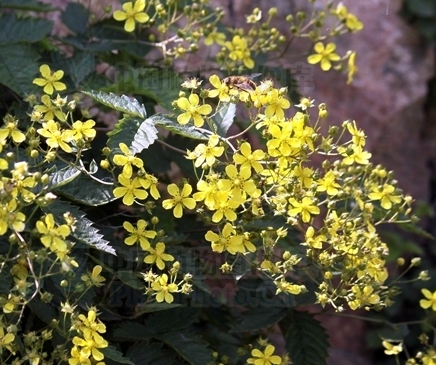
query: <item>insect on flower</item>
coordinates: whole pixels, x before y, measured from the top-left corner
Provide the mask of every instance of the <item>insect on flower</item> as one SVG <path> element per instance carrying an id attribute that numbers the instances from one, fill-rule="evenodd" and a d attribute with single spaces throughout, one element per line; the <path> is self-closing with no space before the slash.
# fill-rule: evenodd
<path id="1" fill-rule="evenodd" d="M 235 87 L 247 92 L 254 91 L 256 88 L 256 84 L 253 80 L 253 78 L 255 78 L 261 75 L 261 73 L 257 73 L 249 75 L 233 76 L 229 76 L 223 79 L 223 83 L 224 83 L 229 87 Z"/>

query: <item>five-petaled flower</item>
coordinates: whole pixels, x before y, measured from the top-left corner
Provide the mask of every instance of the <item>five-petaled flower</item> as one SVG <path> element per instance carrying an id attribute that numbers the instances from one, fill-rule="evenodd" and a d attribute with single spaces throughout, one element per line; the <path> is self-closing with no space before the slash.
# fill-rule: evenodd
<path id="1" fill-rule="evenodd" d="M 272 344 L 268 344 L 265 348 L 263 352 L 258 349 L 253 349 L 251 352 L 251 358 L 247 359 L 247 363 L 249 364 L 260 365 L 278 365 L 282 363 L 282 360 L 280 356 L 276 355 L 274 355 L 275 348 Z"/>
<path id="2" fill-rule="evenodd" d="M 320 209 L 314 202 L 311 197 L 304 197 L 300 203 L 294 198 L 289 198 L 289 203 L 293 206 L 289 209 L 288 213 L 290 216 L 294 216 L 301 215 L 302 221 L 306 223 L 310 221 L 312 215 L 316 215 L 320 213 Z"/>
<path id="3" fill-rule="evenodd" d="M 56 148 L 60 147 L 64 151 L 68 153 L 72 153 L 72 149 L 67 143 L 73 139 L 71 130 L 61 130 L 57 122 L 53 120 L 49 120 L 48 122 L 43 123 L 43 128 L 38 129 L 37 132 L 44 137 L 47 137 L 46 142 L 48 146 L 52 148 Z"/>
<path id="4" fill-rule="evenodd" d="M 132 245 L 138 241 L 143 250 L 148 250 L 150 247 L 150 243 L 148 239 L 152 239 L 152 238 L 156 237 L 156 231 L 152 230 L 146 230 L 147 222 L 142 219 L 137 220 L 137 225 L 136 229 L 130 222 L 125 221 L 123 224 L 124 229 L 131 234 L 123 241 L 128 245 Z"/>
<path id="5" fill-rule="evenodd" d="M 85 122 L 79 121 L 74 122 L 72 126 L 72 135 L 75 141 L 89 141 L 93 140 L 96 135 L 96 130 L 93 128 L 95 124 L 95 120 L 90 119 Z"/>
<path id="6" fill-rule="evenodd" d="M 150 252 L 151 253 L 144 258 L 144 262 L 150 264 L 156 264 L 157 267 L 162 271 L 165 267 L 165 262 L 163 261 L 172 261 L 175 259 L 172 255 L 165 253 L 165 244 L 162 242 L 158 242 L 154 248 L 151 247 L 146 250 Z"/>
<path id="7" fill-rule="evenodd" d="M 123 197 L 123 204 L 130 206 L 134 203 L 135 199 L 136 198 L 141 200 L 146 199 L 148 195 L 147 191 L 143 190 L 139 181 L 138 178 L 131 179 L 126 177 L 122 173 L 118 177 L 118 181 L 123 186 L 117 187 L 113 190 L 114 197 L 118 198 Z"/>
<path id="8" fill-rule="evenodd" d="M 192 186 L 189 184 L 184 184 L 181 190 L 179 188 L 176 184 L 173 183 L 167 186 L 168 193 L 173 197 L 165 200 L 161 203 L 164 209 L 170 209 L 174 208 L 173 213 L 176 218 L 181 218 L 183 214 L 183 207 L 190 209 L 194 209 L 196 204 L 195 200 L 189 196 L 192 191 Z"/>
<path id="9" fill-rule="evenodd" d="M 48 65 L 44 64 L 45 65 L 41 65 L 39 69 L 42 76 L 42 78 L 34 78 L 33 83 L 39 86 L 43 87 L 44 93 L 51 95 L 53 94 L 54 90 L 58 91 L 62 91 L 66 89 L 66 85 L 60 81 L 64 75 L 64 71 L 60 70 L 53 72 Z"/>
<path id="10" fill-rule="evenodd" d="M 124 28 L 126 32 L 133 32 L 136 26 L 136 22 L 141 23 L 146 23 L 149 19 L 149 15 L 143 12 L 146 4 L 146 0 L 137 0 L 134 2 L 127 2 L 122 5 L 124 11 L 116 10 L 113 15 L 114 19 L 118 21 L 125 21 Z"/>
<path id="11" fill-rule="evenodd" d="M 177 116 L 177 121 L 182 125 L 189 123 L 193 119 L 195 127 L 202 127 L 204 123 L 203 116 L 210 114 L 212 112 L 212 108 L 209 104 L 199 105 L 199 96 L 196 94 L 190 94 L 189 98 L 183 97 L 179 98 L 176 102 L 177 106 L 185 112 Z"/>
<path id="12" fill-rule="evenodd" d="M 320 63 L 322 71 L 327 71 L 332 67 L 331 61 L 340 61 L 340 56 L 333 52 L 336 50 L 336 45 L 333 43 L 328 43 L 325 47 L 322 42 L 317 42 L 314 47 L 316 54 L 313 54 L 308 57 L 308 63 L 313 64 Z"/>
<path id="13" fill-rule="evenodd" d="M 172 303 L 174 299 L 172 294 L 171 293 L 177 292 L 178 288 L 177 284 L 173 283 L 168 283 L 168 278 L 167 274 L 163 274 L 155 280 L 152 285 L 152 289 L 157 292 L 156 297 L 156 301 L 158 302 L 162 302 L 164 301 L 168 303 Z"/>
<path id="14" fill-rule="evenodd" d="M 66 120 L 66 116 L 64 112 L 51 100 L 49 95 L 44 95 L 41 97 L 41 101 L 43 105 L 36 105 L 34 108 L 34 112 L 40 113 L 44 113 L 43 120 L 46 121 L 51 120 L 56 118 L 60 121 L 64 121 Z M 37 119 L 41 119 L 40 117 Z"/>
<path id="15" fill-rule="evenodd" d="M 208 231 L 205 235 L 205 239 L 211 243 L 212 251 L 220 253 L 227 251 L 234 255 L 238 252 L 244 253 L 245 249 L 243 244 L 244 236 L 236 234 L 236 231 L 230 223 L 226 223 L 220 234 L 218 234 L 212 231 Z"/>
<path id="16" fill-rule="evenodd" d="M 251 52 L 248 46 L 246 38 L 242 38 L 240 35 L 235 35 L 230 43 L 230 41 L 225 42 L 225 46 L 229 51 L 229 59 L 236 61 L 242 61 L 247 68 L 250 69 L 254 67 L 254 62 L 251 56 Z"/>
<path id="17" fill-rule="evenodd" d="M 123 154 L 116 154 L 113 159 L 114 163 L 119 166 L 123 166 L 122 175 L 127 178 L 131 178 L 133 172 L 132 165 L 133 165 L 139 168 L 143 168 L 143 161 L 139 158 L 134 156 L 134 155 L 130 150 L 128 146 L 124 143 L 119 143 L 119 148 Z"/>
<path id="18" fill-rule="evenodd" d="M 65 224 L 56 227 L 54 219 L 53 214 L 48 214 L 41 220 L 36 222 L 36 227 L 38 231 L 41 235 L 40 239 L 44 246 L 49 248 L 53 251 L 61 255 L 66 252 L 67 246 L 65 239 L 72 232 L 69 226 Z"/>

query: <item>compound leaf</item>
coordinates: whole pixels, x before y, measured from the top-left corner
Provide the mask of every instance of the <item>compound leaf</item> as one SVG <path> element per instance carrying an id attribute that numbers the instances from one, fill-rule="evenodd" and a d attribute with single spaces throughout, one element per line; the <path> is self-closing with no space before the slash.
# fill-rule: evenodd
<path id="1" fill-rule="evenodd" d="M 326 361 L 328 356 L 328 346 L 329 348 L 328 337 L 325 330 L 321 325 L 320 322 L 315 319 L 313 315 L 307 312 L 303 312 L 291 310 L 285 318 L 279 324 L 285 336 L 285 346 L 294 364 L 317 365 L 327 365 Z"/>

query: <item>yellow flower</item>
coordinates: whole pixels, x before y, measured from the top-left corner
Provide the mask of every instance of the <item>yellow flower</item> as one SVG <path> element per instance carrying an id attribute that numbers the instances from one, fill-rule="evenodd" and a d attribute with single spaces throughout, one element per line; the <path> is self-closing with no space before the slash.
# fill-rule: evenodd
<path id="1" fill-rule="evenodd" d="M 41 97 L 41 101 L 43 105 L 37 105 L 34 107 L 34 111 L 40 113 L 44 113 L 44 117 L 43 120 L 46 121 L 55 119 L 55 116 L 59 121 L 63 121 L 67 120 L 65 115 L 60 108 L 53 103 L 49 96 L 50 95 L 44 95 Z"/>
<path id="2" fill-rule="evenodd" d="M 115 155 L 113 159 L 114 164 L 118 166 L 123 166 L 122 174 L 127 178 L 131 178 L 133 172 L 132 165 L 133 165 L 139 168 L 143 168 L 143 161 L 139 158 L 134 156 L 134 155 L 130 150 L 128 146 L 124 143 L 119 143 L 119 147 L 123 155 L 119 154 Z"/>
<path id="3" fill-rule="evenodd" d="M 15 335 L 12 333 L 3 333 L 5 332 L 3 327 L 0 327 L 0 354 L 2 350 L 2 348 L 4 348 L 8 349 L 11 353 L 15 354 L 11 345 L 15 338 Z"/>
<path id="4" fill-rule="evenodd" d="M 0 208 L 0 235 L 2 235 L 6 232 L 8 228 L 12 229 L 18 232 L 22 232 L 25 228 L 25 222 L 26 218 L 25 214 L 19 211 L 18 206 L 17 199 L 12 199 L 7 203 L 3 203 Z"/>
<path id="5" fill-rule="evenodd" d="M 323 178 L 318 181 L 317 182 L 317 191 L 322 192 L 326 191 L 325 192 L 329 195 L 333 196 L 338 194 L 339 192 L 338 188 L 342 187 L 336 182 L 336 180 L 335 173 L 332 171 L 328 171 Z"/>
<path id="6" fill-rule="evenodd" d="M 96 135 L 96 130 L 93 128 L 95 124 L 95 120 L 90 119 L 85 122 L 79 121 L 74 122 L 72 126 L 73 135 L 72 133 L 73 138 L 77 141 L 91 141 Z"/>
<path id="7" fill-rule="evenodd" d="M 202 127 L 204 123 L 203 115 L 207 115 L 212 112 L 212 108 L 209 104 L 199 105 L 199 96 L 196 94 L 189 95 L 189 101 L 186 97 L 182 97 L 177 100 L 176 103 L 179 108 L 185 112 L 181 114 L 177 117 L 178 122 L 182 125 L 188 124 L 192 118 L 196 127 Z"/>
<path id="8" fill-rule="evenodd" d="M 173 211 L 173 215 L 177 218 L 181 218 L 183 214 L 183 207 L 190 209 L 194 209 L 196 204 L 195 200 L 189 196 L 192 191 L 192 187 L 188 184 L 184 184 L 181 192 L 179 188 L 176 184 L 172 183 L 173 184 L 168 185 L 167 189 L 169 193 L 174 198 L 167 199 L 162 202 L 163 209 L 170 209 L 174 207 Z"/>
<path id="9" fill-rule="evenodd" d="M 230 223 L 226 223 L 220 234 L 218 234 L 212 231 L 208 231 L 205 235 L 205 239 L 211 242 L 211 247 L 214 252 L 223 253 L 221 252 L 227 251 L 234 256 L 238 252 L 244 253 L 245 249 L 243 244 L 244 236 L 236 234 L 236 231 Z"/>
<path id="10" fill-rule="evenodd" d="M 199 180 L 197 183 L 197 192 L 193 194 L 193 198 L 197 201 L 204 201 L 205 205 L 209 207 L 213 207 L 215 206 L 215 202 L 214 193 L 216 192 L 217 188 L 217 181 L 212 181 L 207 182 L 203 180 Z"/>
<path id="11" fill-rule="evenodd" d="M 340 60 L 340 56 L 334 53 L 336 49 L 336 45 L 333 43 L 328 43 L 326 47 L 322 42 L 317 42 L 314 47 L 316 54 L 310 55 L 308 58 L 308 63 L 312 64 L 321 63 L 321 69 L 324 71 L 328 71 L 331 67 L 331 61 L 336 61 Z"/>
<path id="12" fill-rule="evenodd" d="M 194 167 L 200 167 L 205 162 L 208 166 L 212 166 L 216 163 L 216 158 L 221 156 L 224 151 L 224 147 L 220 146 L 216 146 L 219 144 L 220 140 L 218 135 L 211 135 L 207 145 L 203 144 L 197 145 L 193 152 L 186 157 L 189 159 L 195 159 Z"/>
<path id="13" fill-rule="evenodd" d="M 274 89 L 268 93 L 268 104 L 270 104 L 266 107 L 265 114 L 268 118 L 270 118 L 275 115 L 276 115 L 278 119 L 284 119 L 285 115 L 284 114 L 284 109 L 288 109 L 290 106 L 290 102 L 280 94 L 278 89 Z"/>
<path id="14" fill-rule="evenodd" d="M 70 365 L 91 365 L 91 361 L 89 359 L 89 354 L 81 351 L 80 350 L 77 346 L 73 346 L 70 352 L 71 356 L 68 361 Z"/>
<path id="15" fill-rule="evenodd" d="M 318 249 L 322 249 L 322 243 L 327 241 L 327 237 L 323 235 L 321 235 L 315 236 L 315 231 L 313 227 L 309 226 L 306 232 L 305 237 L 306 242 L 310 247 Z"/>
<path id="16" fill-rule="evenodd" d="M 71 233 L 70 227 L 66 224 L 56 227 L 54 219 L 53 214 L 47 214 L 43 219 L 36 222 L 36 227 L 38 231 L 41 235 L 40 239 L 44 246 L 49 248 L 54 252 L 62 254 L 66 252 L 67 246 L 65 240 L 67 236 Z"/>
<path id="17" fill-rule="evenodd" d="M 353 310 L 364 307 L 364 306 L 378 304 L 380 301 L 380 296 L 374 293 L 374 289 L 372 286 L 368 286 L 363 287 L 363 291 L 360 286 L 353 286 L 351 290 L 353 294 L 354 299 L 349 301 L 349 307 Z"/>
<path id="18" fill-rule="evenodd" d="M 218 187 L 220 191 L 230 191 L 231 196 L 234 200 L 240 204 L 244 203 L 246 199 L 246 194 L 255 197 L 259 197 L 261 192 L 256 186 L 254 182 L 251 178 L 251 169 L 247 167 L 241 167 L 239 171 L 235 165 L 227 165 L 225 169 L 226 174 L 228 178 L 226 179 L 222 179 L 218 181 Z"/>
<path id="19" fill-rule="evenodd" d="M 265 153 L 261 150 L 256 150 L 252 152 L 251 145 L 247 142 L 243 142 L 239 148 L 239 153 L 234 154 L 233 157 L 235 164 L 240 164 L 242 168 L 249 167 L 250 169 L 252 168 L 258 173 L 263 172 L 263 167 L 260 163 L 265 157 Z"/>
<path id="20" fill-rule="evenodd" d="M 85 336 L 82 338 L 77 336 L 73 338 L 72 343 L 77 346 L 74 346 L 71 352 L 73 356 L 73 349 L 76 347 L 81 355 L 81 357 L 88 359 L 91 355 L 94 360 L 99 361 L 104 359 L 104 356 L 102 352 L 97 349 L 101 348 L 105 348 L 108 346 L 108 342 L 99 335 L 96 337 Z M 69 360 L 70 365 L 81 365 L 84 363 L 78 362 L 72 362 Z"/>
<path id="21" fill-rule="evenodd" d="M 387 210 L 391 209 L 393 204 L 397 204 L 401 202 L 401 197 L 397 195 L 393 195 L 395 192 L 395 187 L 389 184 L 385 184 L 381 187 L 374 185 L 372 188 L 372 192 L 367 196 L 372 200 L 381 200 L 381 207 Z"/>
<path id="22" fill-rule="evenodd" d="M 123 197 L 123 204 L 130 206 L 135 202 L 135 198 L 142 200 L 147 198 L 148 194 L 145 190 L 141 189 L 141 185 L 137 177 L 132 180 L 126 177 L 122 173 L 118 177 L 118 181 L 122 186 L 114 189 L 113 192 L 114 196 L 117 198 Z"/>
<path id="23" fill-rule="evenodd" d="M 99 287 L 103 285 L 103 283 L 106 279 L 102 276 L 100 274 L 102 270 L 102 266 L 98 265 L 97 265 L 93 268 L 92 272 L 81 276 L 81 280 L 88 284 L 90 286 L 94 286 Z"/>
<path id="24" fill-rule="evenodd" d="M 170 293 L 177 292 L 178 288 L 177 284 L 173 283 L 168 283 L 168 278 L 167 274 L 163 274 L 155 280 L 152 285 L 152 289 L 156 291 L 157 292 L 156 299 L 157 302 L 162 302 L 164 301 L 168 303 L 172 303 L 174 299 L 172 294 Z"/>
<path id="25" fill-rule="evenodd" d="M 146 250 L 150 252 L 149 256 L 148 254 L 144 259 L 144 262 L 150 264 L 156 264 L 157 267 L 162 271 L 165 267 L 165 262 L 163 261 L 174 261 L 174 257 L 172 255 L 168 254 L 165 253 L 165 244 L 162 242 L 158 242 L 155 247 L 157 247 L 155 249 L 151 247 Z"/>
<path id="26" fill-rule="evenodd" d="M 316 206 L 310 197 L 304 197 L 300 203 L 294 198 L 289 198 L 289 202 L 293 207 L 289 208 L 288 215 L 293 216 L 301 215 L 302 221 L 306 223 L 310 221 L 312 215 L 316 215 L 320 213 L 320 207 Z"/>
<path id="27" fill-rule="evenodd" d="M 138 241 L 143 250 L 148 250 L 150 247 L 150 243 L 147 238 L 155 238 L 157 233 L 153 230 L 146 230 L 147 224 L 146 220 L 140 219 L 137 223 L 136 229 L 130 222 L 124 221 L 123 226 L 131 235 L 127 237 L 124 241 L 128 246 L 132 245 Z"/>
<path id="28" fill-rule="evenodd" d="M 133 2 L 127 2 L 122 5 L 124 11 L 116 10 L 113 15 L 114 19 L 118 21 L 125 21 L 124 28 L 126 32 L 133 32 L 136 26 L 136 22 L 143 23 L 147 22 L 149 19 L 149 15 L 143 12 L 146 4 L 146 0 L 136 0 L 133 5 Z"/>
<path id="29" fill-rule="evenodd" d="M 402 343 L 400 343 L 396 345 L 394 345 L 388 341 L 384 340 L 386 341 L 382 341 L 382 344 L 385 348 L 384 352 L 388 355 L 396 355 L 403 351 Z"/>
<path id="30" fill-rule="evenodd" d="M 364 149 L 360 146 L 353 146 L 350 151 L 350 147 L 338 147 L 337 149 L 340 154 L 344 157 L 343 162 L 343 163 L 347 165 L 351 165 L 354 163 L 365 165 L 369 163 L 369 159 L 371 158 L 372 154 L 368 152 L 363 150 Z"/>
<path id="31" fill-rule="evenodd" d="M 260 365 L 278 365 L 282 363 L 282 361 L 281 357 L 277 355 L 273 355 L 275 350 L 274 346 L 270 344 L 268 344 L 265 348 L 263 352 L 258 349 L 253 349 L 251 352 L 251 358 L 247 359 L 247 363 L 249 364 Z"/>
<path id="32" fill-rule="evenodd" d="M 230 59 L 236 61 L 242 61 L 246 67 L 250 69 L 254 67 L 254 62 L 251 58 L 251 53 L 248 47 L 246 39 L 239 36 L 240 35 L 235 35 L 230 43 L 228 40 L 225 44 L 226 48 L 230 51 L 229 56 Z"/>
<path id="33" fill-rule="evenodd" d="M 213 199 L 216 205 L 207 207 L 210 209 L 216 210 L 212 217 L 212 222 L 216 223 L 220 222 L 224 217 L 229 221 L 233 222 L 237 219 L 237 215 L 234 210 L 239 207 L 240 203 L 231 197 L 230 192 L 220 191 L 216 191 L 213 196 Z"/>
<path id="34" fill-rule="evenodd" d="M 348 73 L 347 84 L 348 84 L 352 83 L 354 74 L 357 73 L 358 69 L 358 68 L 355 64 L 356 52 L 352 52 L 349 57 L 348 62 Z"/>
<path id="35" fill-rule="evenodd" d="M 366 138 L 365 133 L 361 130 L 358 129 L 355 121 L 347 121 L 346 123 L 346 127 L 349 132 L 352 136 L 352 141 L 354 145 L 363 147 L 366 143 Z"/>
<path id="36" fill-rule="evenodd" d="M 141 185 L 144 189 L 149 189 L 150 195 L 156 200 L 160 198 L 160 193 L 157 187 L 158 185 L 158 179 L 154 176 L 144 172 L 146 171 L 140 171 L 140 174 L 138 175 L 139 181 Z"/>
<path id="37" fill-rule="evenodd" d="M 225 34 L 220 32 L 215 31 L 211 31 L 207 36 L 204 41 L 205 45 L 209 46 L 213 44 L 214 43 L 218 44 L 222 46 L 225 44 L 225 40 L 226 38 Z"/>
<path id="38" fill-rule="evenodd" d="M 66 85 L 60 81 L 64 75 L 64 71 L 59 70 L 53 73 L 48 65 L 44 64 L 45 65 L 41 65 L 39 69 L 42 76 L 42 78 L 34 78 L 33 83 L 39 86 L 44 87 L 43 90 L 45 94 L 52 95 L 55 89 L 57 91 L 62 91 L 66 89 Z"/>
<path id="39" fill-rule="evenodd" d="M 61 130 L 57 122 L 53 120 L 49 120 L 48 122 L 43 123 L 43 128 L 38 129 L 37 132 L 44 137 L 47 137 L 46 142 L 48 146 L 52 148 L 56 148 L 60 147 L 64 151 L 68 153 L 72 153 L 72 149 L 67 143 L 71 141 L 72 139 L 71 131 Z"/>
<path id="40" fill-rule="evenodd" d="M 218 96 L 220 101 L 230 101 L 229 89 L 228 85 L 224 82 L 216 75 L 210 75 L 209 80 L 212 85 L 215 89 L 208 92 L 208 96 L 212 98 Z"/>
<path id="41" fill-rule="evenodd" d="M 16 144 L 23 142 L 25 139 L 25 135 L 18 128 L 18 120 L 8 114 L 3 120 L 5 125 L 6 126 L 0 129 L 0 143 L 4 143 L 8 137 L 12 138 L 13 142 L 18 143 Z"/>
<path id="42" fill-rule="evenodd" d="M 431 307 L 432 311 L 436 311 L 436 291 L 432 293 L 427 288 L 426 290 L 425 288 L 421 290 L 422 293 L 426 299 L 421 299 L 419 303 L 420 303 L 420 305 L 423 309 L 427 309 Z"/>

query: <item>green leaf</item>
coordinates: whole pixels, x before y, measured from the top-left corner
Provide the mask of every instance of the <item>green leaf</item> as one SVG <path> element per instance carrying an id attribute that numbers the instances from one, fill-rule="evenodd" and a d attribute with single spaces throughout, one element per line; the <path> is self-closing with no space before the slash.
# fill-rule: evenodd
<path id="1" fill-rule="evenodd" d="M 147 119 L 154 123 L 156 126 L 161 127 L 174 133 L 180 135 L 194 139 L 203 140 L 208 140 L 208 134 L 204 132 L 199 130 L 195 127 L 191 125 L 183 125 L 179 124 L 176 118 L 172 118 L 161 114 L 156 114 Z"/>
<path id="2" fill-rule="evenodd" d="M 39 55 L 29 46 L 24 44 L 12 44 L 10 45 L 0 45 L 0 83 L 5 85 L 18 94 L 23 97 L 34 90 L 33 79 L 38 75 L 39 65 L 35 62 L 39 59 Z"/>
<path id="3" fill-rule="evenodd" d="M 236 112 L 236 104 L 232 103 L 223 103 L 217 114 L 213 117 L 213 121 L 215 125 L 217 130 L 217 134 L 223 137 L 225 137 L 229 128 L 233 123 Z"/>
<path id="4" fill-rule="evenodd" d="M 38 1 L 32 0 L 0 0 L 0 8 L 7 8 L 11 9 L 31 11 L 42 12 L 48 12 L 56 10 L 58 10 L 58 8 L 54 8 L 49 5 L 50 4 L 45 4 Z"/>
<path id="5" fill-rule="evenodd" d="M 89 82 L 89 75 L 95 73 L 95 58 L 92 53 L 88 52 L 84 52 L 76 51 L 73 56 L 65 61 L 65 65 L 61 67 L 71 79 L 76 87 L 77 89 L 83 81 Z"/>
<path id="6" fill-rule="evenodd" d="M 436 4 L 434 0 L 405 0 L 404 3 L 406 4 L 407 10 L 415 15 L 422 17 L 430 18 L 436 16 Z M 434 24 L 434 18 L 433 20 L 433 26 Z"/>
<path id="7" fill-rule="evenodd" d="M 47 171 L 49 178 L 49 187 L 53 189 L 60 187 L 69 183 L 79 176 L 82 173 L 74 166 L 66 165 L 63 161 L 57 160 Z"/>
<path id="8" fill-rule="evenodd" d="M 144 285 L 143 281 L 139 280 L 139 278 L 135 276 L 134 272 L 131 270 L 119 270 L 115 272 L 116 277 L 117 277 L 125 284 L 135 289 L 141 290 L 144 289 Z"/>
<path id="9" fill-rule="evenodd" d="M 91 97 L 95 100 L 111 108 L 126 114 L 140 118 L 144 119 L 147 117 L 144 105 L 140 105 L 138 101 L 125 95 L 119 96 L 113 93 L 108 94 L 104 92 L 91 90 L 92 91 L 82 91 L 82 93 Z"/>
<path id="10" fill-rule="evenodd" d="M 165 343 L 172 348 L 191 365 L 204 365 L 214 361 L 211 350 L 206 347 L 206 343 L 202 341 L 199 337 L 191 333 L 184 331 L 179 331 L 177 332 L 167 332 L 167 333 L 158 335 L 157 338 Z"/>
<path id="11" fill-rule="evenodd" d="M 181 306 L 181 304 L 169 303 L 164 302 L 160 303 L 156 302 L 150 302 L 152 303 L 140 304 L 138 307 L 138 314 L 149 313 L 161 311 L 166 311 L 166 310 Z"/>
<path id="12" fill-rule="evenodd" d="M 181 362 L 176 362 L 175 357 L 175 353 L 170 353 L 170 351 L 162 349 L 163 345 L 162 343 L 154 343 L 150 344 L 145 342 L 141 342 L 136 344 L 135 344 L 129 348 L 126 355 L 133 361 L 135 365 L 179 365 Z"/>
<path id="13" fill-rule="evenodd" d="M 156 333 L 162 333 L 166 332 L 171 331 L 181 330 L 188 327 L 198 319 L 199 313 L 199 309 L 190 307 L 179 307 L 159 312 L 154 314 L 147 319 L 146 326 L 151 332 Z"/>
<path id="14" fill-rule="evenodd" d="M 78 3 L 68 3 L 67 8 L 62 12 L 61 17 L 62 22 L 72 31 L 77 34 L 81 34 L 86 33 L 88 25 L 89 12 L 85 9 L 83 5 Z"/>
<path id="15" fill-rule="evenodd" d="M 120 340 L 125 341 L 143 341 L 146 339 L 151 338 L 153 334 L 148 327 L 140 323 L 132 321 L 124 321 L 116 327 L 113 333 L 113 337 Z"/>
<path id="16" fill-rule="evenodd" d="M 142 95 L 169 110 L 172 110 L 172 102 L 179 98 L 180 86 L 182 82 L 181 77 L 170 68 L 151 68 L 147 65 L 135 65 L 135 67 L 119 67 L 117 70 L 117 82 L 104 89 L 107 92 L 117 92 L 121 93 Z"/>
<path id="17" fill-rule="evenodd" d="M 232 328 L 231 333 L 238 332 L 249 332 L 268 328 L 278 323 L 281 319 L 285 317 L 289 310 L 289 309 L 285 307 L 281 307 L 265 306 L 260 305 L 259 307 L 250 308 L 247 312 L 243 313 L 241 322 Z"/>
<path id="18" fill-rule="evenodd" d="M 117 362 L 117 363 L 121 364 L 136 365 L 129 359 L 124 357 L 123 354 L 114 347 L 109 345 L 108 347 L 100 349 L 100 351 L 104 354 L 105 358 L 107 358 Z"/>
<path id="19" fill-rule="evenodd" d="M 110 137 L 107 142 L 108 147 L 115 151 L 119 149 L 119 143 L 125 143 L 133 154 L 139 153 L 153 143 L 157 138 L 157 134 L 158 132 L 153 123 L 147 119 L 146 120 L 130 117 L 125 117 L 117 123 L 112 131 L 108 135 Z"/>
<path id="20" fill-rule="evenodd" d="M 73 201 L 90 206 L 97 206 L 106 204 L 117 199 L 113 195 L 113 181 L 106 181 L 102 180 L 101 182 L 97 181 L 93 178 L 83 173 L 80 173 L 79 177 L 65 184 L 60 185 L 54 189 L 55 192 L 69 198 Z"/>
<path id="21" fill-rule="evenodd" d="M 27 303 L 32 312 L 33 313 L 37 315 L 39 319 L 40 319 L 45 323 L 49 324 L 53 319 L 58 317 L 57 312 L 53 306 L 50 303 L 42 302 L 38 295 L 37 297 Z"/>
<path id="22" fill-rule="evenodd" d="M 315 365 L 327 365 L 328 349 L 329 345 L 328 341 L 328 337 L 325 330 L 311 313 L 291 310 L 289 313 L 279 324 L 282 331 L 285 335 L 285 345 L 290 357 L 294 364 Z"/>
<path id="23" fill-rule="evenodd" d="M 34 43 L 39 41 L 48 35 L 49 35 L 53 25 L 53 22 L 49 20 L 38 18 L 23 18 L 17 19 L 13 13 L 7 14 L 0 17 L 0 44 L 8 44 L 22 42 Z"/>
<path id="24" fill-rule="evenodd" d="M 63 214 L 69 212 L 76 220 L 76 225 L 75 229 L 71 234 L 72 237 L 87 245 L 116 256 L 116 253 L 113 247 L 108 244 L 109 242 L 103 239 L 103 235 L 99 234 L 97 229 L 92 226 L 93 222 L 86 218 L 84 213 L 82 212 L 76 207 L 67 202 L 59 200 L 56 200 L 42 210 L 47 214 L 52 213 L 56 222 L 60 225 L 66 223 L 59 218 L 63 216 Z"/>

